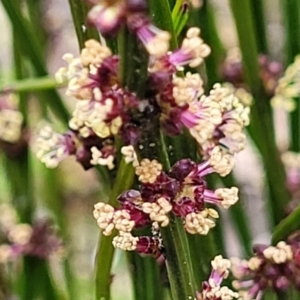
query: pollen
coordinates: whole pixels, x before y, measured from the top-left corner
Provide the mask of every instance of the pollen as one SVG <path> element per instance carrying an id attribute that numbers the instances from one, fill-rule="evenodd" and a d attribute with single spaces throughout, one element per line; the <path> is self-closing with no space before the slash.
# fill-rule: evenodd
<path id="1" fill-rule="evenodd" d="M 157 160 L 153 160 L 151 161 L 148 159 L 143 159 L 140 164 L 140 165 L 135 168 L 135 173 L 138 177 L 140 182 L 145 183 L 154 183 L 159 175 L 161 174 L 162 170 L 162 166 Z"/>

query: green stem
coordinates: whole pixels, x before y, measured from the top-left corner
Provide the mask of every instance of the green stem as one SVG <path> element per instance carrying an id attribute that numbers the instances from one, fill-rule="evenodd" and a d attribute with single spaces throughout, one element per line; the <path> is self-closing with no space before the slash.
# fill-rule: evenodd
<path id="1" fill-rule="evenodd" d="M 147 78 L 147 67 L 148 57 L 145 51 L 141 51 L 140 46 L 137 41 L 134 35 L 131 34 L 127 28 L 123 28 L 120 32 L 118 36 L 118 52 L 120 57 L 119 72 L 119 78 L 121 85 L 126 87 L 132 91 L 136 92 L 141 100 L 144 96 L 145 86 Z M 139 53 L 139 55 L 133 57 L 133 53 Z"/>
<path id="2" fill-rule="evenodd" d="M 32 223 L 35 206 L 34 187 L 34 177 L 32 171 L 32 162 L 28 147 L 24 149 L 22 153 L 12 160 L 7 159 L 7 172 L 13 172 L 14 176 L 10 177 L 12 183 L 14 196 L 14 201 L 18 210 L 22 222 Z M 41 297 L 46 300 L 55 299 L 61 299 L 57 292 L 55 287 L 52 282 L 50 272 L 46 262 L 36 258 L 25 257 L 24 261 L 22 281 L 22 289 L 21 293 L 22 299 L 35 299 L 35 297 Z M 27 75 L 27 73 L 23 49 L 21 46 L 21 42 L 14 27 L 13 36 L 13 49 L 15 68 L 16 78 L 22 81 Z M 19 98 L 20 110 L 23 114 L 25 119 L 24 126 L 27 127 L 30 119 L 28 107 L 28 96 L 25 91 L 20 91 Z M 36 281 L 39 279 L 40 284 L 33 287 L 31 283 Z"/>
<path id="3" fill-rule="evenodd" d="M 205 60 L 206 71 L 208 80 L 207 84 L 207 88 L 210 90 L 215 83 L 220 81 L 220 65 L 225 56 L 225 50 L 219 37 L 216 25 L 216 22 L 213 9 L 211 5 L 208 0 L 204 0 L 201 9 L 192 11 L 191 16 L 192 24 L 195 25 L 201 29 L 201 35 L 205 42 L 213 49 L 212 52 Z"/>
<path id="4" fill-rule="evenodd" d="M 223 250 L 217 248 L 217 244 L 215 240 L 215 235 L 213 234 L 214 228 L 207 236 L 197 235 L 188 235 L 188 239 L 190 247 L 191 256 L 194 261 L 194 272 L 196 284 L 200 287 L 201 282 L 206 281 L 211 270 L 211 265 L 210 263 L 213 258 L 220 253 L 224 254 Z"/>
<path id="5" fill-rule="evenodd" d="M 149 256 L 143 257 L 139 254 L 135 252 L 132 252 L 128 254 L 131 265 L 132 278 L 135 298 L 137 300 L 143 299 L 144 300 L 163 300 L 163 290 L 162 283 L 160 279 L 160 272 L 159 268 L 158 263 L 154 258 Z M 153 285 L 155 282 L 155 288 Z"/>
<path id="6" fill-rule="evenodd" d="M 176 35 L 177 36 L 179 36 L 187 22 L 189 18 L 189 14 L 187 9 L 185 12 L 184 10 L 178 19 L 174 27 Z"/>
<path id="7" fill-rule="evenodd" d="M 286 39 L 285 42 L 286 54 L 286 61 L 287 65 L 293 63 L 295 56 L 300 53 L 300 2 L 296 0 L 286 0 L 282 2 L 282 9 L 284 17 L 285 29 L 285 35 Z M 299 131 L 300 125 L 300 106 L 299 104 L 300 100 L 298 97 L 296 108 L 293 112 L 290 113 L 290 128 L 291 142 L 290 149 L 293 151 L 300 152 L 300 135 Z"/>
<path id="8" fill-rule="evenodd" d="M 82 49 L 84 46 L 85 41 L 89 39 L 94 39 L 99 40 L 99 36 L 98 32 L 94 29 L 87 26 L 87 16 L 88 10 L 87 3 L 86 1 L 70 0 L 69 0 L 69 4 L 73 20 L 73 24 L 74 24 L 77 37 L 80 49 Z"/>
<path id="9" fill-rule="evenodd" d="M 272 243 L 275 244 L 282 240 L 285 240 L 290 234 L 294 232 L 300 228 L 300 206 L 298 206 L 291 214 L 284 219 L 275 227 L 272 238 Z"/>
<path id="10" fill-rule="evenodd" d="M 49 39 L 49 33 L 50 32 L 45 29 L 45 23 L 41 17 L 43 13 L 43 7 L 42 9 L 43 4 L 43 0 L 26 0 L 27 5 L 28 17 L 31 23 L 36 25 L 35 27 L 35 31 L 38 37 L 38 38 L 41 42 L 41 46 L 44 51 L 44 53 L 47 53 L 46 49 L 47 49 Z"/>
<path id="11" fill-rule="evenodd" d="M 182 220 L 171 215 L 170 220 L 170 224 L 165 228 L 161 228 L 161 232 L 165 249 L 167 272 L 171 288 L 171 292 L 173 300 L 187 300 L 196 295 L 196 286 L 189 246 L 188 244 L 187 235 L 183 227 Z M 158 125 L 154 126 L 151 131 L 152 135 L 148 135 L 149 139 L 151 136 L 153 139 L 148 140 L 147 143 L 155 142 L 156 146 L 160 150 L 158 154 L 159 159 L 167 170 L 170 168 L 169 158 L 166 145 L 162 134 L 158 130 Z M 157 158 L 154 153 L 147 152 L 146 158 Z M 160 140 L 157 140 L 157 136 L 160 136 Z"/>
<path id="12" fill-rule="evenodd" d="M 193 268 L 196 263 L 196 257 L 192 260 L 186 232 L 183 227 L 181 220 L 172 216 L 170 224 L 167 228 L 162 229 L 162 234 L 163 240 L 166 250 L 167 271 L 171 287 L 171 293 L 174 300 L 194 299 L 197 287 L 196 286 L 194 272 Z M 167 145 L 171 144 L 173 148 L 172 153 L 169 158 L 165 141 L 161 133 L 155 133 L 162 137 L 159 143 L 156 139 L 155 143 L 162 146 L 159 156 L 160 160 L 168 170 L 170 166 L 169 159 L 171 159 L 173 164 L 176 159 L 189 156 L 191 154 L 187 152 L 186 145 L 192 145 L 191 150 L 193 147 L 193 143 L 188 143 L 189 139 L 186 134 L 174 139 L 167 139 Z M 156 25 L 161 28 L 170 32 L 172 36 L 171 45 L 171 49 L 175 49 L 177 46 L 177 42 L 172 22 L 172 18 L 168 1 L 160 1 L 150 0 L 149 3 L 151 14 Z M 152 133 L 157 131 L 152 129 Z M 199 250 L 201 253 L 201 247 Z"/>
<path id="13" fill-rule="evenodd" d="M 9 299 L 9 294 L 11 294 L 11 284 L 6 276 L 5 267 L 2 265 L 0 265 L 0 299 Z"/>
<path id="14" fill-rule="evenodd" d="M 26 55 L 31 63 L 34 70 L 37 76 L 47 76 L 48 72 L 45 66 L 44 54 L 42 49 L 41 44 L 37 36 L 34 31 L 34 25 L 31 25 L 27 19 L 23 16 L 21 12 L 21 8 L 18 4 L 18 1 L 1 0 L 4 7 L 10 19 L 14 29 L 17 38 L 20 42 L 20 51 Z M 60 120 L 66 124 L 68 123 L 69 118 L 69 114 L 60 97 L 56 90 L 52 90 L 40 92 L 42 102 L 47 104 Z"/>
<path id="15" fill-rule="evenodd" d="M 246 81 L 254 94 L 261 91 L 261 84 L 259 74 L 259 68 L 257 59 L 258 55 L 258 49 L 255 36 L 254 25 L 252 16 L 251 5 L 250 7 L 251 0 L 230 0 L 232 12 L 234 17 L 239 40 L 239 44 L 242 52 L 243 58 L 243 64 L 245 76 Z"/>
<path id="16" fill-rule="evenodd" d="M 162 236 L 164 245 L 166 250 L 166 263 L 169 281 L 170 282 L 171 292 L 173 300 L 186 300 L 193 299 L 196 294 L 196 285 L 190 258 L 191 257 L 190 252 L 188 245 L 187 236 L 184 230 L 183 225 L 181 220 L 171 215 L 170 219 L 170 223 L 167 228 L 162 228 L 161 231 Z"/>
<path id="17" fill-rule="evenodd" d="M 259 53 L 262 53 L 267 54 L 268 52 L 268 47 L 266 29 L 265 19 L 264 4 L 262 0 L 257 0 L 249 2 L 251 3 L 252 13 L 255 31 L 255 35 Z"/>
<path id="18" fill-rule="evenodd" d="M 167 269 L 169 280 L 171 284 L 171 291 L 172 295 L 175 300 L 183 299 L 188 299 L 195 296 L 196 290 L 194 280 L 192 265 L 190 259 L 189 250 L 186 235 L 180 219 L 174 218 L 168 227 L 162 230 L 163 239 L 166 250 Z M 147 58 L 142 54 L 132 62 L 131 54 L 135 46 L 135 42 L 125 29 L 119 38 L 120 70 L 120 79 L 123 84 L 132 89 L 134 83 L 138 82 L 138 86 L 143 86 L 148 71 L 141 66 L 147 66 Z M 144 121 L 142 134 L 140 138 L 140 144 L 144 147 L 141 151 L 141 157 L 152 158 L 158 158 L 164 165 L 166 169 L 170 169 L 169 159 L 165 143 L 159 130 L 159 124 L 158 116 L 154 115 L 151 119 Z M 164 9 L 168 8 L 169 20 L 170 14 L 169 8 L 164 1 L 159 1 L 160 8 Z M 136 78 L 136 70 L 144 70 L 140 73 L 140 78 Z M 143 95 L 141 87 L 139 95 Z M 156 148 L 149 146 L 154 143 Z M 152 287 L 154 288 L 155 282 L 152 282 Z M 162 16 L 160 11 L 160 18 Z"/>
<path id="19" fill-rule="evenodd" d="M 169 32 L 172 36 L 170 46 L 171 49 L 175 49 L 177 46 L 177 42 L 174 28 L 173 23 L 172 16 L 169 3 L 167 0 L 159 0 L 161 1 L 153 0 L 149 0 L 148 3 L 152 18 L 155 24 L 160 28 Z"/>
<path id="20" fill-rule="evenodd" d="M 249 127 L 249 131 L 262 156 L 268 180 L 270 196 L 269 204 L 273 222 L 277 225 L 284 216 L 284 209 L 289 200 L 289 195 L 285 185 L 285 172 L 276 147 L 272 114 L 270 104 L 262 88 L 259 73 L 258 61 L 257 57 L 258 53 L 250 2 L 250 0 L 230 0 L 231 6 L 236 25 L 241 50 L 243 57 L 243 64 L 246 81 L 252 92 L 256 100 L 254 104 L 251 108 L 251 123 Z"/>
<path id="21" fill-rule="evenodd" d="M 31 257 L 24 257 L 24 274 L 26 274 L 23 287 L 21 294 L 22 300 L 31 300 L 35 299 L 52 300 L 65 300 L 53 286 L 52 279 L 50 275 L 50 271 L 46 261 L 45 260 L 41 260 L 37 258 Z M 35 282 L 37 287 L 32 288 L 32 283 Z M 30 274 L 30 276 L 27 275 Z"/>
<path id="22" fill-rule="evenodd" d="M 243 205 L 240 198 L 240 200 L 229 209 L 229 213 L 235 225 L 235 229 L 238 235 L 245 254 L 247 255 L 251 255 L 252 253 L 252 241 L 251 232 L 249 226 L 249 221 L 246 214 Z M 225 186 L 237 186 L 235 179 L 232 174 L 227 175 L 229 176 L 223 177 L 221 179 Z"/>
<path id="23" fill-rule="evenodd" d="M 208 77 L 208 88 L 212 88 L 213 84 L 220 81 L 219 66 L 222 60 L 225 55 L 225 51 L 217 32 L 214 13 L 210 3 L 206 0 L 204 0 L 201 9 L 198 11 L 192 11 L 192 19 L 193 23 L 200 27 L 203 39 L 210 45 L 213 50 L 212 52 L 206 60 L 206 69 Z M 242 245 L 248 254 L 252 253 L 251 246 L 251 235 L 245 212 L 242 205 L 241 201 L 240 201 L 228 210 L 235 225 L 235 227 Z M 235 177 L 231 174 L 224 178 L 221 178 L 225 186 L 236 186 Z M 214 186 L 215 179 L 212 182 L 212 186 Z"/>
<path id="24" fill-rule="evenodd" d="M 295 56 L 300 53 L 300 2 L 297 0 L 286 0 L 282 2 L 282 9 L 284 20 L 286 32 L 285 36 L 286 38 L 285 42 L 286 52 L 286 63 L 291 64 L 294 60 Z"/>
<path id="25" fill-rule="evenodd" d="M 95 281 L 96 295 L 96 300 L 109 300 L 110 298 L 111 271 L 111 269 L 114 253 L 114 248 L 112 244 L 112 241 L 115 234 L 111 234 L 113 235 L 107 237 L 102 235 L 99 240 L 99 244 L 96 259 L 96 277 Z M 134 170 L 131 164 L 127 164 L 122 158 L 115 181 L 114 185 L 110 194 L 108 204 L 114 206 L 118 206 L 117 199 L 118 195 L 125 190 L 130 188 L 132 186 L 134 175 Z"/>
<path id="26" fill-rule="evenodd" d="M 0 93 L 13 93 L 28 92 L 41 91 L 50 89 L 54 89 L 62 86 L 66 84 L 62 84 L 58 83 L 53 77 L 45 76 L 46 77 L 28 78 L 10 83 L 0 89 Z"/>
<path id="27" fill-rule="evenodd" d="M 70 237 L 68 233 L 68 224 L 65 211 L 65 203 L 64 198 L 62 194 L 63 188 L 60 174 L 59 170 L 55 170 L 47 169 L 42 165 L 43 169 L 39 171 L 43 174 L 43 185 L 42 187 L 43 195 L 42 195 L 44 203 L 48 206 L 55 216 L 60 231 L 60 235 L 66 245 L 70 245 Z M 70 300 L 76 299 L 75 285 L 75 281 L 74 274 L 71 269 L 72 252 L 70 254 L 70 246 L 67 249 L 68 254 L 63 262 L 64 274 L 66 282 L 67 290 Z"/>
<path id="28" fill-rule="evenodd" d="M 177 20 L 179 13 L 180 15 L 180 10 L 183 4 L 183 0 L 176 0 L 176 2 L 174 8 L 173 8 L 171 16 L 172 16 L 173 23 L 176 23 L 176 18 Z"/>
<path id="29" fill-rule="evenodd" d="M 179 36 L 179 35 L 187 22 L 189 17 L 189 13 L 188 8 L 184 6 L 184 4 L 183 0 L 177 0 L 174 7 L 172 11 L 172 15 L 173 25 L 176 36 L 176 37 Z"/>

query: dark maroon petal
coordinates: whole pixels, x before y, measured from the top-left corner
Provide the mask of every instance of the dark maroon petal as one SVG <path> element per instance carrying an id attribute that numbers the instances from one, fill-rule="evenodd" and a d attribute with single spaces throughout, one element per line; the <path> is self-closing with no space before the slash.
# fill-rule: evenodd
<path id="1" fill-rule="evenodd" d="M 189 159 L 182 159 L 173 165 L 168 174 L 169 174 L 169 176 L 174 178 L 180 181 L 184 181 L 184 180 L 191 172 L 195 167 L 196 164 L 192 161 Z"/>
<path id="2" fill-rule="evenodd" d="M 173 199 L 179 191 L 180 189 L 180 183 L 174 179 L 169 177 L 164 173 L 162 172 L 153 184 L 145 184 L 141 185 L 141 194 L 144 201 L 151 202 L 155 202 L 158 198 L 163 197 L 170 199 Z"/>
<path id="3" fill-rule="evenodd" d="M 94 167 L 90 162 L 92 158 L 92 156 L 90 150 L 82 146 L 83 147 L 78 148 L 76 154 L 76 161 L 77 161 L 82 165 L 85 170 L 87 170 L 93 167 Z"/>
<path id="4" fill-rule="evenodd" d="M 136 145 L 140 137 L 140 133 L 138 128 L 135 124 L 131 123 L 127 123 L 122 126 L 120 134 L 125 145 Z"/>
<path id="5" fill-rule="evenodd" d="M 26 246 L 26 254 L 32 256 L 38 257 L 42 259 L 46 259 L 52 254 L 59 249 L 62 245 L 62 241 L 57 235 L 51 223 L 47 220 L 40 220 L 33 225 L 33 232 L 29 242 Z"/>
<path id="6" fill-rule="evenodd" d="M 156 238 L 145 236 L 141 237 L 140 237 L 137 243 L 137 249 L 136 247 L 137 252 L 145 254 L 149 254 L 153 255 L 157 258 L 162 254 L 162 250 L 158 239 Z"/>
<path id="7" fill-rule="evenodd" d="M 183 197 L 175 202 L 174 204 L 173 202 L 173 211 L 176 216 L 179 216 L 184 218 L 187 214 L 194 212 L 196 209 L 195 202 L 193 202 L 190 198 L 186 197 Z"/>

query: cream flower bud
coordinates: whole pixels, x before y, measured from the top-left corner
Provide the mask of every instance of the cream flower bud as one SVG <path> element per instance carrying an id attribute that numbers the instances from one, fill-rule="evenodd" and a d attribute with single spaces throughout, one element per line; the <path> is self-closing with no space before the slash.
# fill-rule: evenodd
<path id="1" fill-rule="evenodd" d="M 11 229 L 8 234 L 8 239 L 13 243 L 19 244 L 20 245 L 24 245 L 28 243 L 32 235 L 33 230 L 31 226 L 28 224 L 18 224 L 14 226 Z"/>
<path id="2" fill-rule="evenodd" d="M 238 200 L 238 188 L 234 187 L 230 187 L 232 188 L 221 188 L 216 190 L 215 193 L 218 197 L 222 198 L 221 205 L 226 209 L 235 204 Z"/>

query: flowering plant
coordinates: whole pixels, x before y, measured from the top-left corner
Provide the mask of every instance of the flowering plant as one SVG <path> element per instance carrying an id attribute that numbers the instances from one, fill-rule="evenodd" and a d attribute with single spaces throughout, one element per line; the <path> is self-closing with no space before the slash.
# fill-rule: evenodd
<path id="1" fill-rule="evenodd" d="M 67 51 L 56 72 L 48 77 L 43 54 L 47 51 L 42 41 L 48 41 L 45 24 L 40 22 L 36 9 L 43 9 L 42 0 L 34 4 L 29 0 L 24 1 L 23 8 L 8 0 L 2 0 L 3 6 L 13 26 L 14 56 L 16 80 L 3 85 L 0 96 L 0 145 L 4 167 L 2 178 L 11 188 L 3 202 L 11 202 L 14 208 L 2 203 L 0 210 L 0 295 L 6 299 L 15 296 L 23 300 L 46 299 L 82 299 L 81 290 L 76 284 L 76 259 L 72 256 L 81 237 L 96 240 L 99 232 L 100 236 L 93 265 L 94 273 L 87 276 L 87 287 L 95 290 L 87 296 L 98 300 L 124 299 L 130 296 L 114 296 L 115 275 L 114 260 L 126 261 L 132 279 L 134 299 L 212 300 L 251 299 L 297 299 L 300 279 L 299 264 L 299 168 L 298 164 L 300 145 L 299 131 L 300 117 L 298 104 L 299 90 L 299 45 L 294 42 L 293 22 L 300 21 L 300 5 L 292 1 L 284 8 L 287 37 L 286 65 L 278 61 L 274 53 L 269 50 L 262 1 L 231 0 L 230 5 L 237 31 L 239 48 L 226 49 L 221 42 L 217 21 L 220 17 L 209 1 L 157 0 L 68 0 L 80 50 Z M 249 178 L 258 168 L 250 163 L 255 154 L 259 155 L 263 168 L 257 176 L 265 176 L 266 187 L 262 202 Z M 289 142 L 281 143 L 275 139 L 283 116 L 290 118 Z M 91 231 L 82 230 L 84 222 L 79 221 L 86 204 Z M 30 283 L 40 277 L 41 286 L 30 289 Z M 265 236 L 254 233 L 255 222 Z M 75 223 L 80 225 L 74 239 L 72 232 Z M 81 207 L 76 209 L 76 197 L 88 199 L 78 202 Z M 20 41 L 23 37 L 29 40 L 25 47 Z M 94 187 L 97 196 L 93 197 L 89 191 Z M 294 10 L 294 18 L 289 16 L 289 9 Z M 17 276 L 6 275 L 14 269 Z M 68 168 L 69 157 L 75 158 Z M 252 204 L 245 204 L 247 196 Z M 94 252 L 86 249 L 89 257 Z M 232 242 L 234 233 L 238 242 Z"/>

